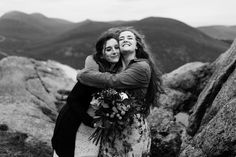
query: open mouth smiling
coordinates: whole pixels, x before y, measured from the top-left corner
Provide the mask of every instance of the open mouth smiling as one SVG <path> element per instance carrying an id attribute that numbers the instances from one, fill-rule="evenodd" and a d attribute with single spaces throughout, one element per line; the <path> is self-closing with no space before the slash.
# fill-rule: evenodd
<path id="1" fill-rule="evenodd" d="M 127 46 L 131 46 L 131 44 L 129 43 L 125 43 L 121 45 L 123 46 L 121 47 Z"/>

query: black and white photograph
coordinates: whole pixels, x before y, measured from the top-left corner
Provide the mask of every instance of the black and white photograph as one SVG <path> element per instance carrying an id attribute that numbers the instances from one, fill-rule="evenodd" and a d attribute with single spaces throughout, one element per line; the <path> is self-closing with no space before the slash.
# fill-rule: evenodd
<path id="1" fill-rule="evenodd" d="M 0 157 L 236 157 L 236 15 L 236 0 L 77 0 L 0 0 Z"/>

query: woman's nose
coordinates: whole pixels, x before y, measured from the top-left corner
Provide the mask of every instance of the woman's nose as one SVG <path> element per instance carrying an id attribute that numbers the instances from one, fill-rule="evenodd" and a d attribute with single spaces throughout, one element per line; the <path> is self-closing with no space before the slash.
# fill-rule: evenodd
<path id="1" fill-rule="evenodd" d="M 116 48 L 113 48 L 112 50 L 112 54 L 117 54 L 118 52 Z"/>
<path id="2" fill-rule="evenodd" d="M 117 48 L 112 48 L 112 51 L 115 52 L 117 51 Z"/>
<path id="3" fill-rule="evenodd" d="M 112 54 L 116 54 L 117 52 L 114 48 L 112 51 Z"/>
<path id="4" fill-rule="evenodd" d="M 128 41 L 127 38 L 124 38 L 123 43 L 124 41 L 124 43 Z"/>

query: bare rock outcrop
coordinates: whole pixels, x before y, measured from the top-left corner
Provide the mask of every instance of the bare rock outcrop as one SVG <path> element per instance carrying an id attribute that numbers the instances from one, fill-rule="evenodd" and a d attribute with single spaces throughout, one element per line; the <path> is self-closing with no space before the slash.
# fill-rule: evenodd
<path id="1" fill-rule="evenodd" d="M 236 153 L 235 145 L 236 145 L 236 111 L 236 100 L 235 98 L 226 103 L 222 107 L 202 131 L 195 136 L 194 137 L 191 141 L 191 142 L 182 152 L 180 156 L 181 157 L 213 157 L 217 156 L 228 157 L 235 157 Z"/>
<path id="2" fill-rule="evenodd" d="M 181 157 L 210 156 L 208 157 L 223 156 L 232 157 L 236 156 L 236 118 L 236 81 L 236 39 L 229 49 L 223 54 L 212 64 L 216 67 L 214 72 L 203 91 L 201 93 L 194 107 L 193 112 L 190 116 L 189 121 L 189 125 L 187 129 L 187 133 L 192 136 L 192 139 L 188 141 L 187 147 L 182 147 Z"/>
<path id="3" fill-rule="evenodd" d="M 182 131 L 183 133 L 184 128 L 181 124 L 181 123 L 175 121 L 175 117 L 173 116 L 173 112 L 167 110 L 161 107 L 159 108 L 155 108 L 152 112 L 148 118 L 149 125 L 150 125 L 152 141 L 151 150 L 151 156 L 154 157 L 173 157 L 180 153 L 180 146 L 182 142 L 181 137 Z"/>
<path id="4" fill-rule="evenodd" d="M 229 50 L 225 52 L 225 54 L 221 56 L 220 57 L 220 58 L 216 60 L 218 65 L 218 66 L 210 79 L 208 83 L 200 95 L 196 104 L 194 108 L 193 113 L 190 117 L 189 122 L 190 120 L 190 124 L 188 128 L 188 132 L 191 136 L 195 135 L 200 127 L 202 122 L 205 123 L 209 122 L 210 119 L 216 114 L 219 109 L 233 97 L 235 90 L 235 80 L 234 82 L 235 77 L 236 55 L 236 40 L 231 46 Z M 220 104 L 219 101 L 223 101 Z"/>
<path id="5" fill-rule="evenodd" d="M 209 63 L 193 62 L 184 65 L 170 73 L 166 74 L 162 77 L 164 86 L 165 94 L 160 95 L 160 105 L 158 108 L 154 108 L 148 118 L 151 130 L 152 141 L 151 152 L 153 157 L 177 157 L 180 152 L 182 143 L 185 144 L 186 136 L 188 136 L 186 133 L 186 126 L 188 126 L 188 115 L 191 111 L 191 109 L 195 103 L 199 94 L 204 87 L 210 77 L 212 73 L 212 68 Z"/>
<path id="6" fill-rule="evenodd" d="M 210 64 L 204 64 L 204 65 L 190 63 L 192 68 L 197 70 L 183 70 L 186 69 L 192 69 L 186 65 L 187 68 L 182 67 L 165 76 L 164 84 L 166 88 L 166 95 L 161 95 L 160 100 L 163 105 L 162 107 L 168 111 L 163 111 L 163 109 L 159 108 L 157 113 L 152 115 L 151 121 L 156 122 L 151 127 L 153 141 L 152 150 L 158 157 L 158 153 L 162 156 L 199 157 L 219 157 L 223 156 L 232 157 L 236 156 L 236 110 L 236 39 L 231 47 L 214 62 Z M 190 115 L 188 123 L 183 126 L 180 125 L 177 117 L 182 111 Z M 198 72 L 202 70 L 202 76 Z M 178 143 L 181 147 L 177 147 Z M 168 116 L 165 115 L 169 112 Z M 169 150 L 169 154 L 166 150 Z"/>
<path id="7" fill-rule="evenodd" d="M 0 129 L 2 137 L 9 137 L 9 140 L 16 137 L 15 140 L 31 147 L 38 147 L 40 144 L 41 150 L 46 152 L 51 153 L 51 145 L 50 140 L 52 136 L 55 121 L 60 107 L 55 104 L 58 90 L 61 89 L 66 89 L 71 90 L 75 83 L 76 71 L 69 67 L 53 61 L 44 62 L 22 57 L 6 57 L 0 61 Z M 8 152 L 7 147 L 1 147 L 0 152 Z M 50 154 L 41 155 L 44 156 L 49 156 Z M 23 156 L 27 156 L 25 153 Z"/>
<path id="8" fill-rule="evenodd" d="M 209 63 L 193 62 L 192 63 L 188 63 L 171 72 L 167 74 L 163 75 L 162 80 L 163 78 L 163 85 L 165 89 L 166 94 L 161 95 L 160 100 L 160 101 L 163 107 L 164 106 L 173 110 L 174 114 L 176 114 L 179 112 L 190 112 L 191 109 L 195 103 L 201 91 L 202 91 L 213 72 L 212 67 Z"/>
<path id="9" fill-rule="evenodd" d="M 236 131 L 235 104 L 236 87 L 235 82 L 236 72 L 235 67 L 236 46 L 235 42 L 228 51 L 220 56 L 213 64 L 196 62 L 187 64 L 170 73 L 163 76 L 165 93 L 160 96 L 160 106 L 153 109 L 148 119 L 151 128 L 152 142 L 151 150 L 153 156 L 171 157 L 180 155 L 181 157 L 194 156 L 204 157 L 207 156 L 235 156 Z M 35 154 L 31 156 L 43 156 L 47 157 L 51 156 L 52 152 L 50 141 L 58 112 L 63 104 L 58 103 L 57 99 L 63 96 L 63 92 L 67 92 L 71 90 L 75 83 L 76 70 L 65 65 L 52 61 L 44 62 L 22 57 L 6 57 L 0 61 L 0 137 L 3 142 L 0 141 L 0 156 L 11 152 L 14 157 L 13 149 L 19 152 L 24 152 Z M 4 145 L 6 142 L 12 146 L 8 149 Z M 62 89 L 62 95 L 58 95 L 58 91 Z M 190 121 L 186 121 L 190 113 Z M 27 154 L 20 153 L 25 157 Z"/>

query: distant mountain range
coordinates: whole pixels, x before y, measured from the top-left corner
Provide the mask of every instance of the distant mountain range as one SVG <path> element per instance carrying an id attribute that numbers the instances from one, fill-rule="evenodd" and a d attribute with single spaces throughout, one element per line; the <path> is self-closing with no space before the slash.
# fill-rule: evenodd
<path id="1" fill-rule="evenodd" d="M 228 41 L 233 41 L 236 37 L 236 25 L 234 26 L 225 26 L 219 25 L 215 25 L 213 26 L 209 26 L 199 27 L 197 28 L 206 34 L 216 39 L 218 39 Z"/>
<path id="2" fill-rule="evenodd" d="M 163 72 L 169 72 L 186 63 L 194 61 L 210 62 L 214 60 L 229 47 L 228 43 L 215 39 L 200 31 L 200 28 L 194 28 L 180 21 L 168 18 L 155 17 L 151 17 L 136 21 L 122 21 L 100 22 L 88 20 L 81 22 L 75 23 L 60 19 L 49 18 L 41 14 L 27 14 L 15 11 L 4 14 L 0 19 L 0 51 L 0 55 L 2 54 L 24 56 L 31 57 L 42 60 L 52 59 L 71 66 L 75 68 L 82 68 L 83 66 L 85 57 L 94 52 L 95 43 L 100 33 L 112 27 L 123 26 L 132 26 L 144 34 L 153 54 L 154 59 Z"/>

